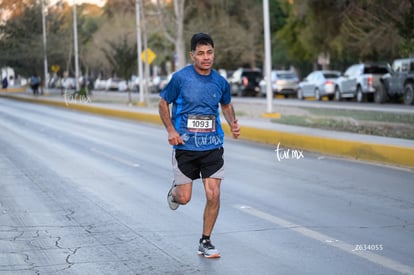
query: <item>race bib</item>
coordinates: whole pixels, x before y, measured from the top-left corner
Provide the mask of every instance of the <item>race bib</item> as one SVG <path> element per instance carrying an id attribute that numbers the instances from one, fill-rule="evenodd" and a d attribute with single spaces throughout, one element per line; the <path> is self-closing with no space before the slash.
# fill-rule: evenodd
<path id="1" fill-rule="evenodd" d="M 214 115 L 190 115 L 188 116 L 187 127 L 188 131 L 193 132 L 214 132 L 216 131 L 215 122 L 216 120 Z"/>

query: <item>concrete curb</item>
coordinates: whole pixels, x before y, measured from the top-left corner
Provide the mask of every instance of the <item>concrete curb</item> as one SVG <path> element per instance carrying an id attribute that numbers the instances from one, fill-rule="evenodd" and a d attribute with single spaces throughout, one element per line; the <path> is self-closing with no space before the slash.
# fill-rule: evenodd
<path id="1" fill-rule="evenodd" d="M 290 148 L 290 150 L 303 150 L 351 158 L 361 160 L 404 167 L 414 169 L 414 148 L 410 147 L 403 147 L 392 145 L 372 143 L 331 138 L 319 136 L 314 136 L 252 127 L 246 126 L 242 126 L 242 139 L 268 144 L 275 145 L 281 144 L 285 148 Z M 9 95 L 0 93 L 0 96 L 28 102 L 44 104 L 54 106 L 67 108 L 80 111 L 112 117 L 122 118 L 155 124 L 162 125 L 162 122 L 157 114 L 144 113 L 135 111 L 121 110 L 97 106 L 85 103 L 67 103 L 60 101 L 41 98 L 33 98 Z M 231 134 L 228 125 L 223 123 L 223 128 L 227 136 Z"/>

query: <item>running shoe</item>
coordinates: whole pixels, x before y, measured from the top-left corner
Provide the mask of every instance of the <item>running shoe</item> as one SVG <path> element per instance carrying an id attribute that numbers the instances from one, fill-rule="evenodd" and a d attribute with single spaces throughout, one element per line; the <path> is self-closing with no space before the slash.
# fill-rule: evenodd
<path id="1" fill-rule="evenodd" d="M 201 255 L 202 255 L 207 258 L 218 258 L 220 257 L 220 253 L 219 252 L 211 242 L 210 240 L 201 240 L 199 245 L 198 254 Z"/>
<path id="2" fill-rule="evenodd" d="M 176 202 L 174 200 L 172 193 L 172 191 L 175 186 L 174 180 L 172 184 L 172 185 L 168 193 L 167 197 L 167 201 L 169 206 L 171 210 L 176 210 L 179 206 L 180 205 Z"/>

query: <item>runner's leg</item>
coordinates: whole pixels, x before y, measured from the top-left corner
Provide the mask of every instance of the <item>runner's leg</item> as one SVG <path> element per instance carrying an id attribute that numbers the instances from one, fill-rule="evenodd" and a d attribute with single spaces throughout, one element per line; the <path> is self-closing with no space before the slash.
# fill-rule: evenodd
<path id="1" fill-rule="evenodd" d="M 191 199 L 192 191 L 192 184 L 191 182 L 189 183 L 177 185 L 172 189 L 172 194 L 175 202 L 180 203 L 178 204 L 184 205 L 188 203 Z"/>
<path id="2" fill-rule="evenodd" d="M 203 180 L 205 191 L 206 199 L 206 203 L 204 211 L 203 222 L 203 235 L 210 236 L 218 216 L 220 205 L 220 189 L 221 179 L 213 178 L 205 178 Z"/>

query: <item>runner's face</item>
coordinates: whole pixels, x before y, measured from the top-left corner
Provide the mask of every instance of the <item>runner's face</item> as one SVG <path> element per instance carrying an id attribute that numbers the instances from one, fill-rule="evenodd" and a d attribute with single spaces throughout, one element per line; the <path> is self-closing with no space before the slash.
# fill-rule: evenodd
<path id="1" fill-rule="evenodd" d="M 200 74 L 209 74 L 213 65 L 214 59 L 214 48 L 210 45 L 204 45 L 201 44 L 197 45 L 195 50 L 190 52 L 191 59 L 193 60 L 195 68 Z"/>

